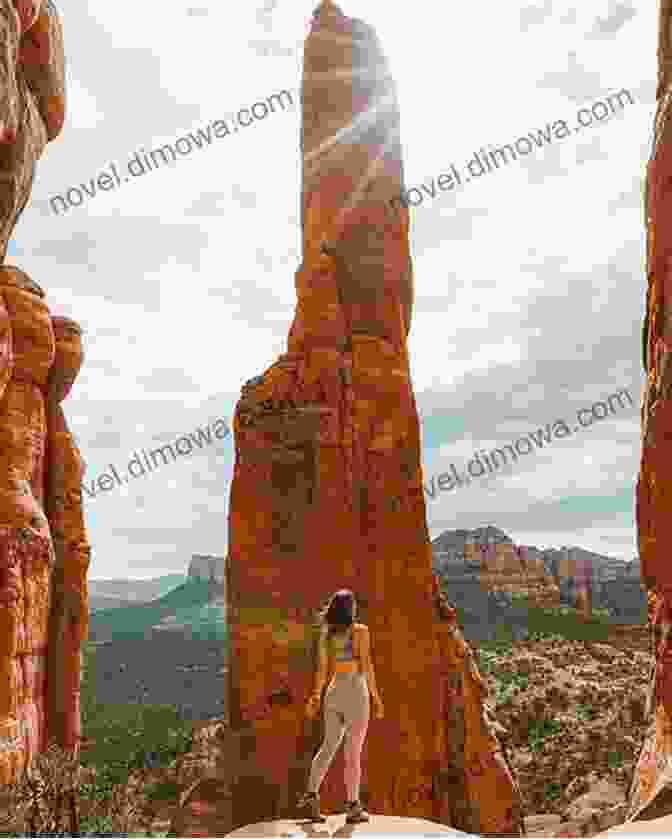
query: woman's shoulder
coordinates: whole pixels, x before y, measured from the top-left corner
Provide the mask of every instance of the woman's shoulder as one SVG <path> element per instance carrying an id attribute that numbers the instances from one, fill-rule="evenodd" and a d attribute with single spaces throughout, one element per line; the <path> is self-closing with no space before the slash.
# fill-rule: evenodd
<path id="1" fill-rule="evenodd" d="M 352 628 L 356 631 L 364 633 L 368 633 L 368 627 L 366 624 L 360 623 L 354 623 Z"/>

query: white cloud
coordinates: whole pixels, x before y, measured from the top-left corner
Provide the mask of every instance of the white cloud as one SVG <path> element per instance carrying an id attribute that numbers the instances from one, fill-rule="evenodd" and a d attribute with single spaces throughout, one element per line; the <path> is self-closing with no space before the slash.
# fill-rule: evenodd
<path id="1" fill-rule="evenodd" d="M 302 56 L 282 54 L 302 38 L 315 1 L 269 4 L 226 5 L 207 0 L 156 8 L 127 0 L 90 9 L 63 0 L 65 43 L 69 59 L 69 114 L 65 131 L 40 160 L 33 197 L 14 238 L 25 251 L 13 260 L 47 288 L 53 311 L 77 318 L 86 327 L 87 362 L 66 405 L 94 479 L 109 463 L 124 464 L 136 447 L 201 427 L 218 416 L 230 417 L 242 382 L 263 371 L 284 349 L 293 313 L 300 212 L 299 110 L 279 112 L 248 128 L 55 217 L 48 198 L 96 177 L 114 161 L 121 169 L 139 148 L 154 149 L 284 88 L 298 90 Z M 465 458 L 513 428 L 524 430 L 568 414 L 623 385 L 640 398 L 639 336 L 645 289 L 641 188 L 652 126 L 657 14 L 652 5 L 621 21 L 606 0 L 574 4 L 507 3 L 481 7 L 418 0 L 413 11 L 378 0 L 342 0 L 342 9 L 374 25 L 398 82 L 407 187 L 428 182 L 453 164 L 464 165 L 476 149 L 498 147 L 560 118 L 572 124 L 577 109 L 626 87 L 636 99 L 620 116 L 559 142 L 412 211 L 416 304 L 409 348 L 420 409 L 461 415 L 469 436 L 458 444 Z M 634 528 L 622 517 L 593 523 L 552 511 L 526 518 L 525 510 L 566 494 L 601 494 L 636 472 L 639 448 L 638 404 L 629 419 L 615 419 L 539 455 L 518 472 L 428 503 L 428 519 L 434 536 L 441 529 L 493 523 L 525 543 L 576 544 L 628 558 L 634 553 Z M 185 459 L 87 504 L 87 519 L 94 550 L 93 577 L 146 576 L 184 569 L 193 551 L 224 554 L 232 443 L 229 438 L 191 462 Z M 427 474 L 458 457 L 456 444 L 428 455 Z M 276 56 L 259 57 L 254 42 L 275 43 Z"/>

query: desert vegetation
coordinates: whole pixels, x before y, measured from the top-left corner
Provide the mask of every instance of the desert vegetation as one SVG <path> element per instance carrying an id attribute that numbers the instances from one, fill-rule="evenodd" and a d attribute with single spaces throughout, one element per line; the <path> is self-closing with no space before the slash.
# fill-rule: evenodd
<path id="1" fill-rule="evenodd" d="M 502 623 L 492 641 L 472 644 L 497 718 L 507 731 L 500 737 L 521 787 L 527 814 L 553 814 L 566 820 L 576 816 L 576 800 L 594 783 L 605 780 L 614 788 L 614 806 L 621 806 L 643 732 L 644 687 L 650 662 L 646 625 L 616 629 L 605 614 L 596 613 L 588 623 L 570 608 L 551 610 L 529 609 L 530 633 L 526 641 L 514 640 L 513 628 Z M 122 704 L 100 703 L 95 695 L 96 646 L 86 642 L 82 652 L 82 750 L 78 761 L 52 745 L 23 778 L 0 798 L 0 837 L 55 836 L 168 836 L 172 819 L 197 781 L 216 758 L 217 743 L 201 735 L 205 725 L 183 720 L 175 707 L 138 703 Z"/>
<path id="2" fill-rule="evenodd" d="M 180 719 L 176 709 L 169 706 L 123 705 L 106 705 L 98 703 L 94 694 L 95 647 L 86 643 L 82 650 L 83 670 L 81 687 L 82 747 L 80 759 L 74 759 L 52 744 L 18 783 L 8 789 L 0 802 L 0 836 L 158 836 L 166 833 L 148 831 L 147 803 L 174 798 L 178 791 L 177 781 L 155 780 L 156 773 L 169 768 L 194 747 L 194 725 Z"/>
<path id="3" fill-rule="evenodd" d="M 526 641 L 512 643 L 504 631 L 497 640 L 480 645 L 479 666 L 499 723 L 507 730 L 500 737 L 520 787 L 526 815 L 549 814 L 574 824 L 580 835 L 592 835 L 624 820 L 628 787 L 645 731 L 645 696 L 652 660 L 645 626 L 611 628 L 611 635 L 598 641 L 585 639 L 575 625 L 567 635 L 559 632 L 534 632 Z M 590 791 L 600 787 L 604 792 L 604 810 L 611 809 L 610 822 L 596 823 L 591 831 L 585 824 L 596 814 L 591 811 Z M 558 624 L 572 615 L 555 615 Z"/>

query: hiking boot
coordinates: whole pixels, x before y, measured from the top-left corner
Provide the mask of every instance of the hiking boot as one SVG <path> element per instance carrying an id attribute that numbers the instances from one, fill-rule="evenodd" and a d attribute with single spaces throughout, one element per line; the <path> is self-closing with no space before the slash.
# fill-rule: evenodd
<path id="1" fill-rule="evenodd" d="M 347 807 L 347 811 L 346 822 L 348 823 L 369 822 L 369 814 L 365 811 L 360 802 L 357 800 L 355 801 L 348 801 L 346 805 Z"/>
<path id="2" fill-rule="evenodd" d="M 297 804 L 297 807 L 302 810 L 305 809 L 309 812 L 307 817 L 309 821 L 322 823 L 326 822 L 326 818 L 320 812 L 319 795 L 314 792 L 305 792 Z"/>

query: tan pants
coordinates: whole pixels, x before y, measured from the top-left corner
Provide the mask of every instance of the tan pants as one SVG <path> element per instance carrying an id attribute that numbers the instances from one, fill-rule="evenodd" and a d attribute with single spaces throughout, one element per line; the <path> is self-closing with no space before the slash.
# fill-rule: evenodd
<path id="1" fill-rule="evenodd" d="M 359 673 L 336 673 L 326 690 L 324 704 L 325 736 L 322 746 L 313 759 L 308 787 L 309 791 L 317 793 L 345 735 L 345 778 L 348 800 L 355 801 L 359 799 L 361 775 L 361 752 L 368 728 L 370 708 L 368 684 L 365 676 Z"/>

